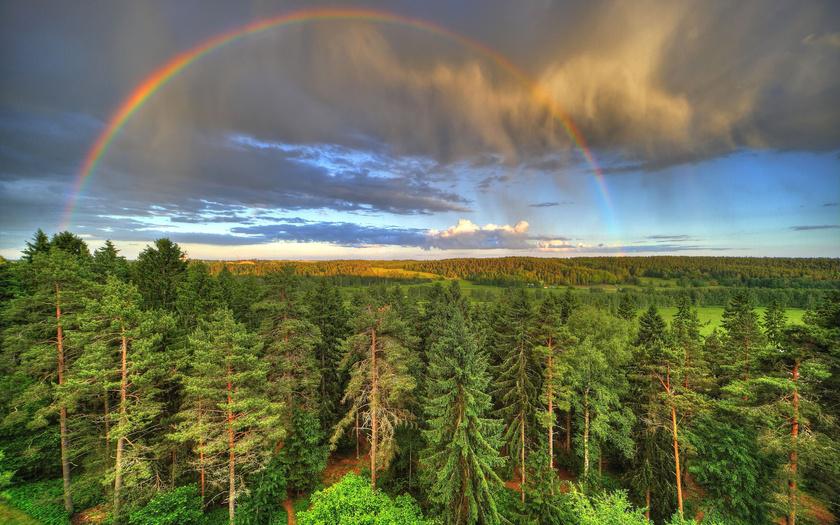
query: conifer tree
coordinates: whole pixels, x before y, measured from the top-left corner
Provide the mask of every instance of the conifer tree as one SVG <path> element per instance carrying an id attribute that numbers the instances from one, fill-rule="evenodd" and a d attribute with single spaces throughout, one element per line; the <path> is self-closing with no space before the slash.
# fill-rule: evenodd
<path id="1" fill-rule="evenodd" d="M 145 312 L 140 309 L 142 299 L 136 287 L 109 274 L 95 300 L 86 301 L 84 313 L 80 314 L 80 329 L 85 343 L 85 352 L 77 361 L 71 380 L 77 388 L 99 383 L 98 389 L 105 389 L 106 404 L 112 390 L 117 392 L 117 414 L 105 414 L 107 440 L 116 442 L 114 462 L 111 471 L 113 475 L 113 515 L 119 520 L 122 516 L 122 504 L 125 498 L 123 489 L 136 486 L 152 478 L 150 438 L 161 430 L 156 424 L 161 412 L 157 386 L 160 378 L 166 374 L 166 367 L 156 347 L 163 335 L 174 323 L 167 315 Z"/>
<path id="2" fill-rule="evenodd" d="M 329 279 L 323 278 L 307 293 L 306 302 L 309 321 L 319 329 L 321 336 L 315 347 L 315 357 L 318 363 L 320 374 L 319 394 L 320 398 L 319 412 L 322 426 L 325 431 L 332 428 L 339 416 L 338 410 L 346 377 L 341 373 L 339 364 L 342 357 L 341 341 L 349 335 L 349 316 L 338 288 L 330 283 Z"/>
<path id="3" fill-rule="evenodd" d="M 107 276 L 112 275 L 122 280 L 127 280 L 129 276 L 129 268 L 128 263 L 125 257 L 119 255 L 119 251 L 110 240 L 106 240 L 103 246 L 94 251 L 91 267 L 93 273 L 99 281 L 104 283 Z"/>
<path id="4" fill-rule="evenodd" d="M 621 295 L 617 313 L 618 317 L 631 322 L 636 316 L 636 305 L 632 298 L 629 294 L 625 293 Z"/>
<path id="5" fill-rule="evenodd" d="M 547 430 L 547 452 L 549 460 L 549 469 L 554 470 L 554 442 L 555 410 L 560 409 L 568 412 L 570 408 L 568 386 L 562 383 L 561 378 L 562 360 L 565 352 L 574 342 L 568 330 L 563 324 L 562 311 L 562 305 L 553 294 L 549 294 L 541 305 L 536 317 L 536 323 L 535 336 L 538 344 L 537 353 L 545 359 L 542 382 L 542 401 L 545 407 L 541 421 Z"/>
<path id="6" fill-rule="evenodd" d="M 539 406 L 541 369 L 541 363 L 534 349 L 533 330 L 533 313 L 525 289 L 518 289 L 507 298 L 496 328 L 497 338 L 495 351 L 500 360 L 494 384 L 494 396 L 499 407 L 498 412 L 505 424 L 504 441 L 510 454 L 517 459 L 513 462 L 518 469 L 520 478 L 520 495 L 523 502 L 525 497 L 527 450 L 530 440 L 528 434 Z"/>
<path id="7" fill-rule="evenodd" d="M 569 330 L 577 342 L 570 349 L 560 371 L 561 381 L 570 386 L 572 393 L 572 402 L 579 417 L 583 419 L 578 442 L 583 462 L 583 478 L 589 478 L 591 463 L 591 449 L 595 446 L 600 458 L 604 444 L 610 443 L 628 458 L 632 452 L 632 442 L 630 438 L 633 415 L 629 408 L 621 404 L 621 398 L 627 390 L 626 367 L 630 358 L 628 347 L 628 327 L 625 321 L 590 308 L 580 308 L 573 313 L 568 322 Z"/>
<path id="8" fill-rule="evenodd" d="M 22 253 L 22 260 L 26 262 L 31 262 L 35 254 L 44 254 L 48 252 L 50 248 L 50 244 L 48 236 L 39 228 L 34 235 L 32 241 L 26 241 L 26 247 Z"/>
<path id="9" fill-rule="evenodd" d="M 444 510 L 445 523 L 457 525 L 478 524 L 497 524 L 500 520 L 494 495 L 502 483 L 496 472 L 503 462 L 498 450 L 501 444 L 501 421 L 488 418 L 493 404 L 487 390 L 489 382 L 487 355 L 477 347 L 474 337 L 467 331 L 462 313 L 453 307 L 453 312 L 445 328 L 429 352 L 429 360 L 425 407 L 430 429 L 423 432 L 428 444 L 421 457 L 421 462 L 428 481 L 430 500 Z"/>
<path id="10" fill-rule="evenodd" d="M 259 359 L 257 339 L 233 319 L 231 311 L 223 309 L 217 311 L 190 336 L 189 344 L 193 351 L 193 368 L 184 379 L 185 399 L 180 415 L 181 423 L 176 431 L 171 435 L 172 439 L 190 444 L 198 458 L 197 465 L 203 490 L 206 478 L 208 485 L 218 487 L 227 486 L 229 522 L 234 523 L 237 494 L 243 489 L 243 477 L 258 471 L 268 463 L 276 446 L 285 435 L 282 423 L 283 404 L 267 395 L 266 365 Z"/>
<path id="11" fill-rule="evenodd" d="M 155 241 L 153 246 L 147 246 L 139 255 L 133 269 L 133 278 L 143 297 L 145 307 L 151 309 L 161 309 L 174 312 L 177 296 L 178 285 L 188 265 L 186 260 L 186 256 L 177 244 L 166 238 L 162 238 Z"/>
<path id="12" fill-rule="evenodd" d="M 766 432 L 764 442 L 771 443 L 779 439 L 781 449 L 789 459 L 786 472 L 787 492 L 787 524 L 795 525 L 797 519 L 799 500 L 800 453 L 803 447 L 803 441 L 814 443 L 818 441 L 817 434 L 811 427 L 811 420 L 827 417 L 815 394 L 816 387 L 831 376 L 825 364 L 832 351 L 823 335 L 811 325 L 787 327 L 781 334 L 779 347 L 771 347 L 759 356 L 758 362 L 761 366 L 749 379 L 731 382 L 725 389 L 731 400 L 743 413 L 759 421 Z"/>
<path id="13" fill-rule="evenodd" d="M 783 332 L 785 328 L 786 322 L 785 310 L 777 299 L 773 299 L 768 306 L 764 313 L 763 324 L 764 333 L 768 341 L 772 346 L 777 347 L 781 344 Z"/>
<path id="14" fill-rule="evenodd" d="M 73 509 L 71 490 L 70 440 L 68 424 L 68 402 L 63 392 L 69 366 L 79 353 L 78 348 L 68 345 L 67 333 L 76 327 L 75 315 L 81 309 L 82 299 L 90 288 L 88 260 L 57 247 L 52 247 L 46 252 L 35 251 L 21 269 L 25 288 L 24 293 L 11 302 L 9 315 L 16 323 L 8 330 L 4 342 L 16 355 L 21 371 L 33 380 L 13 403 L 32 415 L 27 424 L 32 428 L 45 428 L 57 416 L 60 438 L 60 447 L 65 509 L 71 513 Z M 85 251 L 77 248 L 78 254 Z"/>
<path id="15" fill-rule="evenodd" d="M 748 382 L 756 352 L 763 346 L 764 338 L 759 326 L 758 321 L 749 297 L 746 292 L 738 291 L 732 298 L 723 311 L 722 325 L 726 336 L 724 342 L 728 355 L 726 356 L 729 379 L 739 378 Z"/>
<path id="16" fill-rule="evenodd" d="M 369 305 L 360 310 L 353 322 L 354 335 L 345 340 L 345 354 L 342 364 L 349 369 L 350 377 L 342 401 L 350 404 L 349 410 L 336 425 L 330 442 L 333 448 L 347 428 L 360 416 L 362 420 L 362 425 L 369 436 L 370 449 L 371 487 L 376 487 L 377 472 L 388 465 L 394 453 L 394 434 L 396 427 L 411 420 L 413 415 L 406 409 L 417 383 L 411 373 L 417 359 L 407 349 L 413 342 L 405 324 L 388 305 L 378 307 Z"/>

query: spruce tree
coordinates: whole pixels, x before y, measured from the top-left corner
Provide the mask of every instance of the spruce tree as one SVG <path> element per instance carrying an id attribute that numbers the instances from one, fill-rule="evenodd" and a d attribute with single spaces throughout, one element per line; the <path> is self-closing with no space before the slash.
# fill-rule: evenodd
<path id="1" fill-rule="evenodd" d="M 533 335 L 533 314 L 526 292 L 519 288 L 506 298 L 501 315 L 497 318 L 495 351 L 500 361 L 496 374 L 493 393 L 499 407 L 498 412 L 505 424 L 504 439 L 508 451 L 515 459 L 514 464 L 519 472 L 521 501 L 525 500 L 527 450 L 530 444 L 529 436 L 540 402 L 540 394 L 541 362 L 536 352 Z"/>
<path id="2" fill-rule="evenodd" d="M 777 299 L 772 299 L 764 313 L 763 324 L 764 333 L 767 339 L 768 343 L 775 347 L 779 347 L 782 342 L 782 338 L 786 323 L 785 311 L 781 304 Z"/>
<path id="3" fill-rule="evenodd" d="M 318 388 L 320 397 L 319 415 L 324 431 L 330 430 L 339 417 L 339 407 L 346 376 L 342 374 L 339 366 L 342 356 L 341 341 L 349 335 L 349 315 L 345 306 L 339 289 L 326 278 L 322 278 L 306 295 L 307 319 L 319 329 L 321 336 L 315 347 L 315 356 L 320 370 L 320 383 Z"/>
<path id="4" fill-rule="evenodd" d="M 724 344 L 728 355 L 724 357 L 727 362 L 725 370 L 730 380 L 739 379 L 748 382 L 757 352 L 764 345 L 764 337 L 760 329 L 758 320 L 747 292 L 737 291 L 725 308 L 723 314 L 722 323 L 725 335 Z"/>
<path id="5" fill-rule="evenodd" d="M 33 236 L 32 241 L 26 241 L 26 247 L 22 252 L 22 260 L 26 262 L 31 262 L 35 254 L 44 254 L 48 252 L 50 248 L 50 244 L 48 236 L 39 228 Z"/>
<path id="6" fill-rule="evenodd" d="M 259 471 L 270 461 L 273 452 L 285 434 L 282 418 L 283 404 L 267 395 L 268 388 L 265 363 L 259 360 L 257 339 L 233 318 L 231 311 L 223 309 L 217 311 L 190 336 L 189 343 L 193 351 L 193 367 L 184 379 L 185 399 L 180 415 L 181 423 L 170 438 L 191 444 L 196 457 L 202 493 L 207 485 L 220 488 L 226 486 L 229 517 L 229 523 L 234 524 L 237 493 L 243 491 L 243 476 Z"/>
<path id="7" fill-rule="evenodd" d="M 493 403 L 487 391 L 490 380 L 486 353 L 478 349 L 474 338 L 467 330 L 462 314 L 455 308 L 444 330 L 430 350 L 426 394 L 424 407 L 430 429 L 423 432 L 428 444 L 421 457 L 421 463 L 428 481 L 429 500 L 442 509 L 446 523 L 455 525 L 478 524 L 497 524 L 500 520 L 494 495 L 503 483 L 496 472 L 503 462 L 498 450 L 501 444 L 501 421 L 489 418 Z"/>
<path id="8" fill-rule="evenodd" d="M 360 416 L 362 426 L 370 439 L 370 454 L 371 486 L 376 487 L 377 472 L 388 465 L 394 454 L 394 434 L 396 427 L 411 420 L 413 416 L 407 408 L 417 384 L 411 373 L 417 362 L 407 347 L 413 343 L 407 327 L 389 305 L 379 306 L 367 305 L 360 310 L 353 322 L 354 335 L 345 340 L 345 354 L 342 364 L 349 369 L 350 377 L 341 402 L 350 404 L 349 410 L 336 425 L 330 442 L 333 448 L 347 428 Z"/>
<path id="9" fill-rule="evenodd" d="M 154 246 L 147 246 L 139 255 L 133 269 L 133 278 L 143 297 L 145 309 L 162 309 L 172 312 L 176 310 L 177 291 L 179 283 L 188 266 L 186 256 L 177 244 L 166 238 L 155 240 Z"/>
<path id="10" fill-rule="evenodd" d="M 127 280 L 129 276 L 129 266 L 125 257 L 119 255 L 119 251 L 110 240 L 106 240 L 103 246 L 94 251 L 91 267 L 94 274 L 99 281 L 104 283 L 107 276 L 112 275 L 122 280 Z"/>
<path id="11" fill-rule="evenodd" d="M 617 312 L 618 317 L 631 322 L 636 316 L 636 305 L 632 297 L 629 294 L 625 293 L 621 295 Z"/>

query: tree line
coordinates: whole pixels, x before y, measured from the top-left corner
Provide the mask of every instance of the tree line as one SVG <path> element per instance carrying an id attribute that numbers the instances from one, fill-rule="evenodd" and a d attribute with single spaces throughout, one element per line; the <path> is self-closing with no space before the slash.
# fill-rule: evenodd
<path id="1" fill-rule="evenodd" d="M 189 260 L 177 244 L 162 238 L 128 262 L 109 241 L 91 254 L 83 240 L 68 231 L 49 237 L 38 231 L 18 261 L 0 264 L 3 374 L 0 378 L 0 471 L 17 484 L 61 477 L 61 501 L 67 513 L 101 504 L 115 522 L 139 523 L 167 501 L 197 500 L 197 518 L 224 507 L 228 523 L 273 523 L 286 496 L 315 491 L 331 458 L 358 459 L 365 469 L 314 495 L 311 506 L 298 517 L 302 523 L 336 523 L 373 512 L 386 523 L 599 523 L 611 516 L 615 523 L 767 523 L 781 516 L 792 525 L 821 501 L 835 512 L 840 495 L 840 430 L 837 425 L 840 293 L 830 293 L 806 315 L 805 325 L 788 325 L 781 304 L 774 301 L 760 318 L 746 292 L 731 296 L 720 327 L 704 338 L 690 296 L 682 295 L 674 320 L 668 324 L 653 305 L 642 312 L 628 294 L 612 309 L 583 305 L 571 291 L 535 296 L 522 287 L 506 289 L 491 301 L 470 301 L 455 281 L 415 296 L 396 286 L 372 286 L 345 294 L 329 279 L 302 279 L 291 265 L 263 275 L 234 275 L 223 265 L 215 274 L 207 264 Z"/>

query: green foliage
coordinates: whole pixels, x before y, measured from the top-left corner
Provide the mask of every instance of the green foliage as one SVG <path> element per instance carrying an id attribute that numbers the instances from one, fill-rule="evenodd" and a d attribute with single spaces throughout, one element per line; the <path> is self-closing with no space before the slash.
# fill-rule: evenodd
<path id="1" fill-rule="evenodd" d="M 70 519 L 63 506 L 62 500 L 63 494 L 62 479 L 56 479 L 14 486 L 6 490 L 2 494 L 11 505 L 36 519 L 43 525 L 70 525 Z"/>
<path id="2" fill-rule="evenodd" d="M 189 485 L 180 487 L 157 494 L 143 507 L 131 512 L 128 521 L 129 525 L 204 525 L 204 520 L 201 498 L 195 485 Z"/>
<path id="3" fill-rule="evenodd" d="M 188 267 L 186 256 L 179 246 L 168 239 L 164 238 L 155 241 L 153 246 L 147 246 L 139 255 L 133 269 L 133 279 L 143 295 L 144 306 L 151 309 L 162 309 L 175 312 L 176 306 L 178 285 Z"/>
<path id="4" fill-rule="evenodd" d="M 688 470 L 709 496 L 703 504 L 705 510 L 723 517 L 732 525 L 763 524 L 771 522 L 770 505 L 781 458 L 767 453 L 758 442 L 756 429 L 730 423 L 722 413 L 703 417 L 696 421 L 690 439 L 693 449 L 694 460 L 689 463 Z"/>
<path id="5" fill-rule="evenodd" d="M 502 483 L 496 472 L 503 463 L 498 451 L 500 445 L 501 422 L 487 417 L 492 407 L 492 401 L 487 391 L 490 379 L 487 370 L 487 355 L 479 350 L 472 335 L 468 333 L 461 313 L 456 309 L 430 351 L 425 408 L 429 429 L 423 433 L 428 445 L 422 455 L 421 464 L 425 471 L 430 502 L 442 510 L 445 522 L 449 524 L 494 524 L 500 521 L 493 493 Z"/>
<path id="6" fill-rule="evenodd" d="M 247 494 L 241 498 L 237 521 L 241 525 L 262 525 L 274 523 L 281 517 L 285 518 L 285 512 L 282 507 L 282 502 L 287 498 L 287 477 L 289 473 L 287 466 L 279 456 L 272 459 L 267 467 L 247 481 L 251 489 Z"/>
<path id="7" fill-rule="evenodd" d="M 318 417 L 315 413 L 297 409 L 292 414 L 292 424 L 279 456 L 280 462 L 285 468 L 289 489 L 298 493 L 310 492 L 319 484 L 320 477 L 326 465 L 328 451 Z"/>
<path id="8" fill-rule="evenodd" d="M 406 324 L 389 305 L 377 307 L 369 304 L 361 308 L 354 322 L 354 335 L 345 340 L 345 355 L 341 364 L 350 371 L 350 377 L 343 398 L 350 406 L 344 417 L 336 424 L 330 441 L 333 448 L 359 413 L 363 428 L 368 429 L 372 441 L 374 437 L 372 420 L 375 416 L 378 425 L 375 435 L 380 447 L 374 460 L 376 470 L 387 468 L 395 452 L 395 428 L 413 419 L 413 415 L 407 408 L 417 383 L 410 371 L 417 365 L 417 357 L 406 348 L 415 342 Z"/>
<path id="9" fill-rule="evenodd" d="M 343 477 L 341 481 L 326 489 L 312 494 L 310 509 L 297 515 L 299 525 L 430 525 L 434 522 L 425 519 L 415 501 L 410 497 L 405 495 L 394 498 L 371 488 L 367 480 L 351 473 Z"/>

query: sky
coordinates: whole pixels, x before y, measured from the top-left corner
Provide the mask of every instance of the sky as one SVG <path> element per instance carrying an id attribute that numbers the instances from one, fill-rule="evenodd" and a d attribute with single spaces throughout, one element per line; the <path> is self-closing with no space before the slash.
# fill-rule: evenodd
<path id="1" fill-rule="evenodd" d="M 77 184 L 86 158 L 124 100 L 153 73 L 182 52 L 253 22 L 330 4 L 316 2 L 212 1 L 77 2 L 9 0 L 0 3 L 0 255 L 15 259 L 38 227 L 51 234 L 67 227 L 96 247 L 109 238 L 130 258 L 155 238 L 170 237 L 196 259 L 245 259 L 428 258 L 523 255 L 562 257 L 592 255 L 840 256 L 840 3 L 833 1 L 720 0 L 376 2 L 340 4 L 344 8 L 372 9 L 424 21 L 416 25 L 355 18 L 311 19 L 235 39 L 192 62 L 135 109 L 81 187 Z M 583 138 L 576 141 L 563 124 L 568 117 Z"/>

